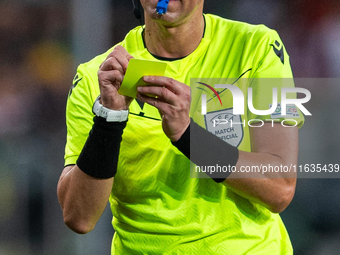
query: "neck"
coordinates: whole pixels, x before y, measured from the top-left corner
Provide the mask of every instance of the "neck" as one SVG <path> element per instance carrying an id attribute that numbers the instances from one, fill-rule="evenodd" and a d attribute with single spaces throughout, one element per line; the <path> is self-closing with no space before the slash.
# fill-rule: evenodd
<path id="1" fill-rule="evenodd" d="M 190 54 L 197 48 L 201 41 L 204 31 L 205 24 L 204 23 L 204 18 L 202 13 L 196 13 L 189 17 L 178 24 L 166 25 L 161 23 L 150 18 L 146 18 L 145 23 L 144 39 L 148 51 L 154 55 L 167 58 L 181 58 L 186 56 Z"/>

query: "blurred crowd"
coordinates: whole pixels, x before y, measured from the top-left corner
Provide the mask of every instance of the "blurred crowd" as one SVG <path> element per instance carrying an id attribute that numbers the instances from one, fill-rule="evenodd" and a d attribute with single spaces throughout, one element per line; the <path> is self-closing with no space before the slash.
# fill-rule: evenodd
<path id="1" fill-rule="evenodd" d="M 66 138 L 65 109 L 67 97 L 76 69 L 78 59 L 95 57 L 83 52 L 81 57 L 76 53 L 73 27 L 75 11 L 71 1 L 14 0 L 10 1 L 2 0 L 0 4 L 0 255 L 31 254 L 103 254 L 109 254 L 111 237 L 113 232 L 110 225 L 110 213 L 107 209 L 103 218 L 94 232 L 84 236 L 79 236 L 73 233 L 64 225 L 56 194 L 56 188 L 59 176 L 63 167 L 63 155 Z M 264 24 L 278 31 L 291 58 L 294 77 L 326 78 L 340 78 L 340 5 L 339 0 L 329 0 L 325 2 L 313 0 L 249 0 L 205 1 L 205 12 L 219 15 L 228 18 L 258 24 Z M 291 205 L 282 215 L 291 237 L 295 250 L 295 254 L 302 255 L 327 254 L 338 254 L 340 233 L 340 200 L 336 198 L 340 191 L 340 182 L 336 180 L 306 180 L 299 180 L 296 197 Z M 105 0 L 109 3 L 110 25 L 109 44 L 113 45 L 123 39 L 125 34 L 141 23 L 133 17 L 131 1 Z M 336 156 L 339 151 L 324 142 L 325 149 L 317 149 L 324 159 L 328 159 L 326 154 Z M 339 135 L 334 131 L 331 139 L 321 138 L 339 148 Z M 308 140 L 310 133 L 302 133 L 302 138 Z M 100 54 L 108 49 L 103 48 L 94 54 Z M 91 35 L 91 30 L 84 31 Z"/>

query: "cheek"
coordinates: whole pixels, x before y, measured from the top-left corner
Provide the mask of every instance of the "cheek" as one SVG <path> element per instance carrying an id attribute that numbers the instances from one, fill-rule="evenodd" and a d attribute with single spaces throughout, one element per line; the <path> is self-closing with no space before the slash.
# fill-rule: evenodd
<path id="1" fill-rule="evenodd" d="M 199 7 L 199 6 L 203 6 L 204 1 L 202 0 L 190 0 L 188 1 L 184 1 L 183 5 L 184 5 L 187 10 L 190 11 L 191 9 L 191 11 Z"/>

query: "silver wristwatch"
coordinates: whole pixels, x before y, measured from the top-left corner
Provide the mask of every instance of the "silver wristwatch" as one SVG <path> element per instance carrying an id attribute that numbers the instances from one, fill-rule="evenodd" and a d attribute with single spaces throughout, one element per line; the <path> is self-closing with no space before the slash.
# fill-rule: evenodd
<path id="1" fill-rule="evenodd" d="M 107 122 L 120 122 L 125 121 L 128 119 L 128 115 L 129 111 L 127 110 L 122 110 L 116 111 L 118 110 L 112 110 L 105 107 L 101 104 L 100 103 L 100 96 L 98 96 L 94 103 L 92 110 L 95 115 L 99 117 L 105 118 Z"/>

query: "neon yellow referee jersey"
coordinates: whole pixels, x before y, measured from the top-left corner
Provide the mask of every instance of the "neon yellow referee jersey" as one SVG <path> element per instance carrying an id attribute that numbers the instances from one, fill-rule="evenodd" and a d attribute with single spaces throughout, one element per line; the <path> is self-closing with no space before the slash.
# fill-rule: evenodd
<path id="1" fill-rule="evenodd" d="M 289 237 L 279 215 L 234 193 L 225 186 L 207 178 L 202 179 L 190 178 L 190 162 L 178 149 L 173 146 L 162 130 L 161 119 L 157 109 L 147 104 L 139 104 L 135 99 L 130 106 L 129 120 L 123 134 L 119 157 L 118 167 L 109 201 L 113 215 L 112 223 L 115 233 L 112 243 L 112 254 L 228 254 L 232 255 L 247 254 L 257 255 L 293 254 Z M 224 19 L 213 15 L 205 15 L 206 24 L 204 36 L 196 51 L 181 60 L 167 61 L 166 75 L 190 86 L 190 78 L 247 78 L 251 79 L 292 77 L 289 58 L 277 33 L 262 25 L 256 26 Z M 100 65 L 113 48 L 105 53 L 79 66 L 67 103 L 67 142 L 65 152 L 65 165 L 75 164 L 93 124 L 92 106 L 99 93 L 97 73 Z M 126 37 L 120 44 L 134 57 L 139 59 L 156 60 L 145 47 L 142 37 L 143 27 L 137 27 L 129 32 Z M 242 128 L 242 136 L 233 141 L 227 141 L 242 150 L 250 151 L 251 145 L 248 128 Z M 223 111 L 227 109 L 216 109 L 212 106 L 208 106 L 208 112 L 200 124 L 204 126 L 210 110 Z M 303 122 L 302 115 L 297 120 L 300 127 Z M 249 114 L 245 118 L 258 118 Z M 268 102 L 264 102 L 266 109 L 268 109 Z"/>

